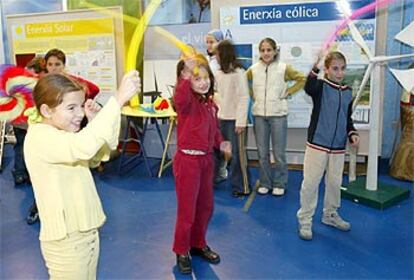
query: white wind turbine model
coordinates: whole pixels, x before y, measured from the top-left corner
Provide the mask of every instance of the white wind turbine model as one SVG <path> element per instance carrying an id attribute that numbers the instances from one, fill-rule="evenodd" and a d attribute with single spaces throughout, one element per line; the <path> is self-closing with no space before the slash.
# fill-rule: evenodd
<path id="1" fill-rule="evenodd" d="M 377 177 L 379 141 L 381 134 L 381 128 L 380 124 L 381 118 L 381 98 L 379 86 L 381 77 L 381 69 L 379 66 L 383 65 L 391 61 L 400 60 L 405 58 L 414 57 L 414 53 L 410 54 L 389 56 L 373 56 L 361 34 L 355 26 L 353 21 L 349 20 L 347 24 L 350 30 L 351 35 L 355 42 L 364 52 L 369 60 L 369 64 L 367 68 L 360 86 L 357 92 L 353 108 L 355 108 L 363 90 L 369 78 L 371 79 L 370 88 L 370 122 L 368 160 L 367 177 L 365 186 L 368 191 L 376 191 L 378 187 L 378 175 Z M 414 79 L 408 77 L 412 70 L 398 70 L 390 69 L 393 74 L 405 89 L 409 92 L 414 88 Z M 395 37 L 399 40 L 412 46 L 414 34 L 414 21 Z M 344 0 L 338 0 L 338 5 L 344 14 L 349 17 L 349 4 Z"/>

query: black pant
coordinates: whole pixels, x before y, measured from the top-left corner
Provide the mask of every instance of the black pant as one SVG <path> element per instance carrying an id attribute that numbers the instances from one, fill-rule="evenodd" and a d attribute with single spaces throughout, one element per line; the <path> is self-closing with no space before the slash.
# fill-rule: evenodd
<path id="1" fill-rule="evenodd" d="M 27 179 L 28 175 L 26 167 L 24 160 L 23 149 L 23 145 L 26 134 L 27 131 L 24 129 L 16 127 L 12 127 L 16 138 L 16 143 L 14 146 L 14 169 L 13 173 L 14 177 L 20 176 L 24 176 Z"/>
<path id="2" fill-rule="evenodd" d="M 37 205 L 35 200 L 34 200 L 29 210 L 29 213 L 35 214 L 33 213 L 38 213 Z"/>

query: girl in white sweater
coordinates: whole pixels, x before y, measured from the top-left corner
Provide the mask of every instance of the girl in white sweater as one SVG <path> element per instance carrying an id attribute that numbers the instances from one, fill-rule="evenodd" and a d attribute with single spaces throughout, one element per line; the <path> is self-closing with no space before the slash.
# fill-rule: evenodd
<path id="1" fill-rule="evenodd" d="M 106 219 L 89 167 L 97 165 L 100 161 L 109 159 L 109 151 L 117 147 L 120 122 L 120 109 L 140 88 L 139 72 L 133 71 L 125 76 L 118 91 L 102 109 L 90 99 L 85 102 L 85 87 L 69 77 L 61 74 L 50 74 L 39 80 L 35 87 L 33 96 L 36 107 L 29 109 L 29 127 L 25 140 L 24 149 L 25 159 L 32 183 L 41 221 L 40 240 L 42 253 L 51 279 L 95 279 L 99 254 L 99 239 L 98 228 L 102 226 Z M 88 125 L 80 131 L 80 124 L 85 115 L 88 119 Z"/>
<path id="2" fill-rule="evenodd" d="M 232 190 L 232 195 L 235 197 L 243 196 L 249 194 L 249 184 L 247 176 L 246 164 L 245 139 L 245 131 L 247 119 L 249 96 L 249 92 L 247 80 L 244 69 L 237 63 L 235 48 L 229 40 L 224 40 L 217 45 L 216 54 L 220 67 L 215 76 L 217 89 L 220 94 L 218 101 L 219 110 L 218 115 L 220 122 L 220 129 L 222 134 L 225 139 L 231 142 L 232 148 L 232 157 L 230 165 L 230 174 Z"/>

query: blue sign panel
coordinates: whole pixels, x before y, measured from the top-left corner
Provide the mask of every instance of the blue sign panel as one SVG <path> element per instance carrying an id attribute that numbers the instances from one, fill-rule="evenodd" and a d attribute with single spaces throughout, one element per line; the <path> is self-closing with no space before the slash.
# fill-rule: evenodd
<path id="1" fill-rule="evenodd" d="M 297 4 L 277 5 L 255 6 L 240 7 L 240 24 L 258 24 L 292 22 L 319 21 L 329 21 L 342 19 L 344 18 L 340 8 L 336 2 L 326 2 L 324 3 L 309 3 Z M 373 0 L 364 0 L 360 1 L 356 1 L 348 2 L 351 12 L 361 8 L 369 4 L 373 3 Z M 362 17 L 358 19 L 371 19 L 375 17 L 375 9 Z"/>

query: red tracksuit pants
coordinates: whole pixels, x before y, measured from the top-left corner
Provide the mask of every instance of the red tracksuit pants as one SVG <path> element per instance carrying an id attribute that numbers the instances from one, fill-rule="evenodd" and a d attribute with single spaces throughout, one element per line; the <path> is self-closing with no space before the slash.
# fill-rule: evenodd
<path id="1" fill-rule="evenodd" d="M 202 248 L 207 245 L 206 238 L 206 233 L 209 221 L 212 215 L 214 206 L 213 193 L 213 176 L 214 164 L 212 154 L 204 155 L 188 155 L 178 150 L 173 161 L 173 170 L 175 179 L 177 202 L 177 214 L 173 250 L 177 254 L 186 254 L 191 247 Z"/>

